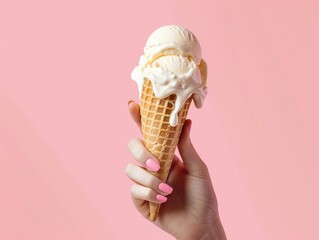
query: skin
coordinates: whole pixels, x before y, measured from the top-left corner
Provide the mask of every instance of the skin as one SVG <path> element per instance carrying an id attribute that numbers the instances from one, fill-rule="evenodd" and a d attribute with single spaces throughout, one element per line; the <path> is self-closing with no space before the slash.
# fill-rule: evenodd
<path id="1" fill-rule="evenodd" d="M 190 138 L 191 122 L 188 118 L 185 123 L 181 134 L 178 148 L 182 161 L 176 155 L 173 161 L 168 179 L 167 184 L 173 188 L 173 192 L 166 193 L 158 189 L 161 180 L 152 175 L 147 171 L 146 162 L 149 159 L 157 160 L 145 147 L 142 140 L 134 138 L 129 141 L 128 146 L 130 152 L 138 164 L 133 163 L 129 163 L 125 170 L 126 174 L 134 183 L 131 188 L 131 192 L 132 200 L 136 208 L 144 218 L 149 219 L 149 208 L 148 201 L 160 203 L 156 198 L 157 193 L 167 197 L 167 201 L 161 205 L 160 211 L 156 221 L 154 223 L 155 225 L 179 240 L 200 240 L 204 239 L 215 240 L 225 240 L 226 236 L 218 214 L 218 206 L 216 196 L 212 184 L 208 169 L 197 153 L 192 144 Z M 137 103 L 129 101 L 129 111 L 132 118 L 140 129 L 141 124 L 140 115 L 140 109 Z"/>

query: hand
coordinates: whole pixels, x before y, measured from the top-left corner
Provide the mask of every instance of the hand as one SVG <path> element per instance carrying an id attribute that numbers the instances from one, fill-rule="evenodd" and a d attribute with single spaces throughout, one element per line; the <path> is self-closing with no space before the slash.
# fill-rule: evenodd
<path id="1" fill-rule="evenodd" d="M 148 201 L 158 203 L 162 203 L 158 217 L 154 224 L 176 238 L 182 240 L 212 239 L 225 240 L 226 236 L 221 223 L 218 212 L 217 200 L 213 188 L 207 167 L 195 150 L 191 142 L 190 137 L 191 121 L 186 119 L 180 138 L 178 148 L 183 162 L 175 155 L 167 182 L 167 184 L 161 182 L 161 181 L 146 170 L 147 168 L 153 171 L 159 168 L 157 160 L 146 148 L 141 140 L 135 138 L 129 141 L 128 146 L 129 150 L 133 156 L 141 166 L 132 163 L 128 164 L 125 170 L 128 177 L 136 183 L 131 186 L 131 194 L 133 202 L 136 208 L 145 218 L 149 219 L 149 206 Z M 129 101 L 129 110 L 133 119 L 139 127 L 141 126 L 140 109 L 137 103 Z"/>

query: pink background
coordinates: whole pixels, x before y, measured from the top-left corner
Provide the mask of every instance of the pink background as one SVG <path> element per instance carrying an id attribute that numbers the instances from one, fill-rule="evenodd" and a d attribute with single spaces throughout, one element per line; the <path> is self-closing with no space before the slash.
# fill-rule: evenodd
<path id="1" fill-rule="evenodd" d="M 130 78 L 130 72 L 137 63 L 148 35 L 157 27 L 168 24 L 180 24 L 192 30 L 201 42 L 204 57 L 209 65 L 209 93 L 203 110 L 192 109 L 189 117 L 193 119 L 192 138 L 195 145 L 209 167 L 218 197 L 221 217 L 229 239 L 282 240 L 319 239 L 319 189 L 319 148 L 318 41 L 318 1 L 288 1 L 284 0 L 262 1 L 244 0 L 168 1 L 71 1 L 12 0 L 0 2 L 0 239 L 10 240 L 91 239 L 152 239 L 173 239 L 143 219 L 134 208 L 129 195 L 130 182 L 122 171 L 132 159 L 125 147 L 129 139 L 140 134 L 128 116 L 127 103 L 129 99 L 138 99 L 136 85 Z"/>

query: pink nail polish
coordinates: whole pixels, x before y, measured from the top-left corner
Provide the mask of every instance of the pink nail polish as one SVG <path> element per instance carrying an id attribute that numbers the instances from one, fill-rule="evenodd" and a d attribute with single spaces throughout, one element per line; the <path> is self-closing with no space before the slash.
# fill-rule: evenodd
<path id="1" fill-rule="evenodd" d="M 147 166 L 149 170 L 157 172 L 155 171 L 158 171 L 160 169 L 160 165 L 155 161 L 152 159 L 148 159 L 146 162 L 146 166 Z"/>
<path id="2" fill-rule="evenodd" d="M 159 202 L 163 203 L 167 201 L 167 197 L 157 194 L 156 197 L 156 198 Z"/>
<path id="3" fill-rule="evenodd" d="M 172 193 L 173 190 L 174 189 L 167 184 L 165 183 L 160 183 L 158 187 L 159 189 L 160 190 L 168 194 Z"/>

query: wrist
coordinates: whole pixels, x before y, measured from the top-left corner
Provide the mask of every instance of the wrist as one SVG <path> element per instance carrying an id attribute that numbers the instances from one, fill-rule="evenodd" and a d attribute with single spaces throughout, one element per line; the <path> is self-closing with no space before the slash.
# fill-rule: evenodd
<path id="1" fill-rule="evenodd" d="M 203 229 L 199 232 L 197 233 L 193 232 L 193 234 L 189 234 L 182 236 L 176 238 L 176 240 L 227 240 L 223 227 L 220 221 L 217 222 L 219 223 L 217 223 L 212 226 L 206 227 L 205 230 Z"/>

